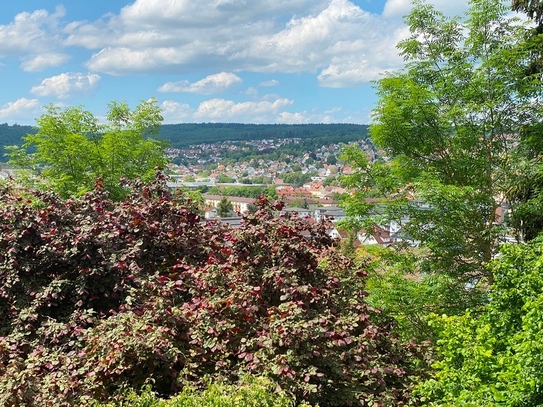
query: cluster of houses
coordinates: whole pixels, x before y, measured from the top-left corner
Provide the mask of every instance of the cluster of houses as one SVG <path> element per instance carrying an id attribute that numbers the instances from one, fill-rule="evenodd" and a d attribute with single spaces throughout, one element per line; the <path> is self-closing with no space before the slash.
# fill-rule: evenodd
<path id="1" fill-rule="evenodd" d="M 224 159 L 232 151 L 243 151 L 248 150 L 249 146 L 256 147 L 260 150 L 272 150 L 289 143 L 295 143 L 298 139 L 275 139 L 273 140 L 259 140 L 238 142 L 234 143 L 230 141 L 221 143 L 196 145 L 184 150 L 176 149 L 171 149 L 167 152 L 171 158 L 180 157 L 188 159 L 182 164 L 169 163 L 169 172 L 180 181 L 190 178 L 195 178 L 197 182 L 216 183 L 219 177 L 223 175 L 239 182 L 243 179 L 251 180 L 263 177 L 269 178 L 273 184 L 282 184 L 284 176 L 298 167 L 304 173 L 313 173 L 317 179 L 324 179 L 328 177 L 334 177 L 340 174 L 350 174 L 351 168 L 337 163 L 337 158 L 340 154 L 342 146 L 338 144 L 331 144 L 323 146 L 313 152 L 305 152 L 299 156 L 285 156 L 281 160 L 259 159 L 240 160 L 234 163 L 224 163 Z M 367 152 L 371 159 L 375 154 L 371 146 L 361 141 L 360 148 Z"/>
<path id="2" fill-rule="evenodd" d="M 346 218 L 343 208 L 337 206 L 337 202 L 325 201 L 323 206 L 312 206 L 308 208 L 298 207 L 285 207 L 277 215 L 290 214 L 303 218 L 312 223 L 324 221 L 327 227 L 327 231 L 330 236 L 339 239 L 347 238 L 348 233 L 338 227 L 338 222 Z M 237 213 L 237 216 L 219 217 L 217 213 L 217 207 L 224 196 L 220 195 L 212 195 L 204 194 L 206 210 L 205 211 L 205 220 L 210 221 L 215 220 L 223 222 L 233 227 L 240 227 L 242 220 L 242 215 L 251 210 L 251 205 L 255 204 L 256 199 L 252 198 L 234 197 L 227 197 L 233 206 L 233 211 Z M 383 226 L 375 226 L 372 233 L 367 233 L 363 229 L 358 232 L 353 243 L 355 246 L 364 245 L 388 245 L 402 240 L 401 228 L 397 223 L 393 223 Z"/>

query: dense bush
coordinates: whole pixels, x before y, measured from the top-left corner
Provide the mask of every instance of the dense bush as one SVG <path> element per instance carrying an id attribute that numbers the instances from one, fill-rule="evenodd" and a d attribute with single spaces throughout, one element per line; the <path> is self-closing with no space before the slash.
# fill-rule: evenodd
<path id="1" fill-rule="evenodd" d="M 130 391 L 115 403 L 97 404 L 93 407 L 112 407 L 116 406 L 137 407 L 291 407 L 295 405 L 294 400 L 282 392 L 278 392 L 271 381 L 261 378 L 254 378 L 247 377 L 238 385 L 228 385 L 214 382 L 204 389 L 196 389 L 188 386 L 179 394 L 167 400 L 160 399 L 154 394 L 150 386 L 145 386 L 140 394 Z M 310 407 L 305 404 L 300 407 Z"/>
<path id="2" fill-rule="evenodd" d="M 504 246 L 499 257 L 492 262 L 489 268 L 494 274 L 494 283 L 489 289 L 490 302 L 484 307 L 473 309 L 460 316 L 434 316 L 431 322 L 439 333 L 437 348 L 436 374 L 432 379 L 424 381 L 417 390 L 424 398 L 428 406 L 437 407 L 468 406 L 534 407 L 543 405 L 543 311 L 543 238 L 539 237 L 528 244 L 513 244 Z"/>
<path id="3" fill-rule="evenodd" d="M 80 405 L 92 400 L 111 401 L 126 389 L 139 389 L 146 383 L 152 383 L 152 390 L 165 397 L 179 393 L 185 386 L 205 386 L 205 377 L 234 383 L 247 373 L 268 377 L 298 400 L 327 405 L 404 405 L 420 370 L 420 349 L 412 344 L 403 344 L 391 332 L 394 322 L 365 304 L 364 271 L 354 269 L 350 261 L 334 250 L 335 241 L 328 236 L 324 224 L 312 225 L 303 219 L 276 216 L 277 207 L 261 198 L 258 212 L 247 217 L 238 230 L 216 222 L 203 223 L 191 209 L 189 200 L 171 197 L 161 176 L 151 186 L 132 185 L 133 193 L 121 204 L 110 201 L 99 182 L 95 190 L 80 198 L 63 201 L 54 194 L 35 192 L 28 199 L 12 185 L 4 186 L 0 200 L 0 402 L 11 406 Z"/>

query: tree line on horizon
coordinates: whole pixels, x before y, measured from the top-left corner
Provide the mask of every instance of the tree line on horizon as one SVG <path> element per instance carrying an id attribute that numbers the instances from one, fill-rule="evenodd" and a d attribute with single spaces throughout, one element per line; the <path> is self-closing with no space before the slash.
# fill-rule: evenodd
<path id="1" fill-rule="evenodd" d="M 161 124 L 156 138 L 168 141 L 170 147 L 182 149 L 193 145 L 205 143 L 210 144 L 227 141 L 244 141 L 270 139 L 286 139 L 295 138 L 308 139 L 317 138 L 321 139 L 329 137 L 334 140 L 341 140 L 346 143 L 362 139 L 367 139 L 368 125 L 350 124 L 255 124 L 229 123 L 182 123 L 180 124 Z M 24 144 L 23 138 L 29 134 L 34 134 L 38 131 L 38 127 L 27 125 L 9 125 L 5 123 L 0 125 L 0 146 L 5 154 L 5 146 Z"/>

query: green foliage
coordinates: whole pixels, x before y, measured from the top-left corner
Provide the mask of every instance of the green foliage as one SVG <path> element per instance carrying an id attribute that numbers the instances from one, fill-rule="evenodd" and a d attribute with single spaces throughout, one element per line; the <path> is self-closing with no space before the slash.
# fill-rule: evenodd
<path id="1" fill-rule="evenodd" d="M 463 309 L 478 305 L 470 303 L 473 296 L 465 290 L 457 290 L 457 283 L 448 276 L 443 274 L 429 274 L 424 272 L 421 267 L 420 255 L 410 250 L 402 250 L 392 247 L 373 247 L 369 246 L 358 250 L 358 257 L 368 269 L 367 289 L 370 294 L 368 298 L 368 303 L 377 308 L 382 309 L 385 314 L 393 316 L 398 322 L 398 331 L 402 337 L 407 339 L 415 338 L 421 342 L 429 338 L 435 339 L 435 330 L 428 323 L 429 314 L 436 313 L 458 314 Z"/>
<path id="2" fill-rule="evenodd" d="M 404 70 L 388 74 L 375 84 L 379 100 L 373 115 L 374 124 L 369 128 L 376 147 L 383 150 L 388 161 L 371 163 L 357 148 L 348 148 L 343 157 L 358 172 L 344 179 L 345 184 L 356 190 L 344 202 L 351 221 L 371 232 L 375 224 L 384 226 L 393 223 L 401 226 L 401 237 L 424 250 L 418 251 L 421 271 L 430 274 L 445 274 L 447 280 L 456 284 L 458 293 L 473 287 L 468 304 L 460 297 L 450 298 L 459 312 L 476 302 L 485 303 L 484 289 L 494 278 L 485 266 L 496 254 L 505 231 L 497 214 L 499 208 L 505 203 L 525 166 L 526 158 L 522 155 L 523 141 L 520 136 L 524 127 L 539 123 L 543 107 L 539 102 L 543 89 L 539 82 L 525 77 L 523 73 L 530 54 L 524 45 L 525 28 L 515 19 L 508 16 L 508 10 L 501 2 L 493 0 L 472 0 L 465 19 L 447 17 L 428 4 L 417 1 L 406 19 L 411 35 L 397 45 L 406 62 Z M 516 200 L 511 200 L 511 209 L 515 210 Z"/>
<path id="3" fill-rule="evenodd" d="M 263 378 L 257 378 L 245 377 L 241 383 L 236 385 L 213 383 L 203 390 L 187 387 L 178 395 L 167 400 L 159 399 L 153 392 L 151 386 L 146 386 L 141 394 L 131 392 L 115 402 L 104 404 L 98 404 L 94 407 L 111 407 L 116 406 L 139 407 L 294 407 L 294 400 L 275 388 L 270 380 Z M 304 404 L 300 407 L 310 407 Z"/>
<path id="4" fill-rule="evenodd" d="M 326 161 L 327 164 L 331 165 L 335 165 L 337 162 L 337 157 L 333 155 L 332 155 L 328 156 L 328 157 Z"/>
<path id="5" fill-rule="evenodd" d="M 0 124 L 0 145 L 2 150 L 5 151 L 0 151 L 2 154 L 7 153 L 6 146 L 15 145 L 19 145 L 23 143 L 23 137 L 30 133 L 35 133 L 36 129 L 31 126 L 23 125 L 18 125 L 16 124 L 11 126 L 6 123 L 2 123 L 4 124 Z"/>
<path id="6" fill-rule="evenodd" d="M 220 183 L 234 183 L 235 181 L 236 180 L 224 174 L 220 174 L 217 179 L 217 182 Z"/>
<path id="7" fill-rule="evenodd" d="M 309 182 L 311 179 L 312 175 L 309 173 L 305 173 L 305 174 L 300 171 L 297 172 L 295 171 L 291 172 L 287 172 L 283 177 L 283 182 L 287 184 L 293 184 L 296 186 L 301 186 L 305 183 Z"/>
<path id="8" fill-rule="evenodd" d="M 434 365 L 436 377 L 421 384 L 418 391 L 426 398 L 428 406 L 482 406 L 533 407 L 543 404 L 543 382 L 541 374 L 543 367 L 543 338 L 541 328 L 543 324 L 543 281 L 542 277 L 543 253 L 543 240 L 539 238 L 529 244 L 505 245 L 499 258 L 492 262 L 491 269 L 495 277 L 495 282 L 491 288 L 489 304 L 481 309 L 475 309 L 461 316 L 451 317 L 434 315 L 432 323 L 439 332 L 440 338 L 437 343 L 438 359 Z"/>
<path id="9" fill-rule="evenodd" d="M 208 193 L 212 194 L 229 196 L 238 197 L 257 198 L 263 194 L 272 199 L 276 199 L 277 195 L 275 186 L 267 186 L 230 186 L 222 187 L 214 186 L 209 189 Z"/>
<path id="10" fill-rule="evenodd" d="M 217 214 L 221 217 L 226 217 L 230 215 L 233 211 L 233 206 L 228 197 L 225 196 L 224 195 L 218 203 L 216 208 L 217 210 Z"/>
<path id="11" fill-rule="evenodd" d="M 226 123 L 211 123 L 185 124 L 171 124 L 161 125 L 156 138 L 168 143 L 171 147 L 183 149 L 193 145 L 205 143 L 209 144 L 230 141 L 249 141 L 267 139 L 300 139 L 295 143 L 288 143 L 270 151 L 262 151 L 255 147 L 248 146 L 249 151 L 221 151 L 221 156 L 232 163 L 259 158 L 290 162 L 290 156 L 300 157 L 308 151 L 315 151 L 325 145 L 342 143 L 346 144 L 360 140 L 366 140 L 368 136 L 368 125 L 344 124 L 263 125 Z M 0 124 L 0 146 L 4 148 L 8 146 L 24 144 L 23 137 L 30 133 L 35 133 L 37 129 L 27 126 Z M 190 162 L 190 160 L 180 157 L 173 160 L 177 162 Z"/>
<path id="12" fill-rule="evenodd" d="M 294 207 L 308 209 L 309 207 L 309 205 L 307 199 L 298 198 L 290 201 L 288 205 L 290 207 Z"/>
<path id="13" fill-rule="evenodd" d="M 80 197 L 64 201 L 55 194 L 36 192 L 33 201 L 22 197 L 15 186 L 4 185 L 0 200 L 0 404 L 18 406 L 65 406 L 114 401 L 110 398 L 125 391 L 141 389 L 147 383 L 159 397 L 174 397 L 186 387 L 205 387 L 207 381 L 235 383 L 247 374 L 268 377 L 275 385 L 302 402 L 331 406 L 362 405 L 399 405 L 408 401 L 413 384 L 424 374 L 424 349 L 410 343 L 403 343 L 392 331 L 395 322 L 366 304 L 365 271 L 356 269 L 351 261 L 337 252 L 324 224 L 313 225 L 297 217 L 274 217 L 283 206 L 260 199 L 257 212 L 246 217 L 238 230 L 216 222 L 203 223 L 190 209 L 188 198 L 172 196 L 160 175 L 152 185 L 129 184 L 131 192 L 122 203 L 108 199 L 102 186 Z"/>
<path id="14" fill-rule="evenodd" d="M 47 188 L 52 188 L 65 197 L 79 195 L 92 189 L 97 179 L 101 179 L 106 190 L 110 192 L 114 199 L 121 199 L 125 193 L 121 180 L 141 178 L 145 181 L 153 179 L 156 167 L 163 167 L 167 162 L 164 150 L 164 143 L 146 136 L 157 135 L 162 118 L 155 99 L 139 104 L 133 111 L 126 103 L 110 102 L 107 116 L 108 124 L 100 125 L 97 118 L 80 106 L 62 109 L 53 105 L 46 106 L 47 112 L 37 120 L 37 132 L 26 136 L 22 147 L 11 146 L 9 150 L 10 163 L 31 171 L 31 180 L 43 180 Z"/>

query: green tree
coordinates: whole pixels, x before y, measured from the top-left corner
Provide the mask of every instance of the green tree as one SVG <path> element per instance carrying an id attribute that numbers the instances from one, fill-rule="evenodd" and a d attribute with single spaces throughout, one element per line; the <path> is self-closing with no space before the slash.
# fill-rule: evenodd
<path id="1" fill-rule="evenodd" d="M 219 195 L 221 194 L 221 190 L 218 186 L 214 185 L 208 189 L 207 193 L 213 195 Z"/>
<path id="2" fill-rule="evenodd" d="M 305 174 L 300 171 L 296 172 L 290 172 L 286 173 L 283 177 L 283 182 L 289 184 L 293 184 L 296 186 L 301 186 L 305 183 L 310 181 L 311 179 L 311 174 L 305 173 L 307 174 Z"/>
<path id="3" fill-rule="evenodd" d="M 529 160 L 525 171 L 520 175 L 517 183 L 511 192 L 511 196 L 517 203 L 517 209 L 513 215 L 512 220 L 517 228 L 522 232 L 523 237 L 527 240 L 535 238 L 543 229 L 543 196 L 542 192 L 543 180 L 543 168 L 541 161 L 543 146 L 540 141 L 541 125 L 536 126 L 526 126 L 521 134 L 527 146 L 525 151 Z M 526 31 L 526 46 L 529 51 L 529 59 L 524 73 L 527 80 L 540 80 L 543 73 L 543 3 L 539 0 L 513 0 L 511 6 L 514 11 L 525 13 L 535 23 L 535 27 Z"/>
<path id="4" fill-rule="evenodd" d="M 543 112 L 539 99 L 543 89 L 540 82 L 524 77 L 524 65 L 530 58 L 523 39 L 526 29 L 515 19 L 507 15 L 508 10 L 501 2 L 493 0 L 472 0 L 466 19 L 447 17 L 428 4 L 417 2 L 406 20 L 412 34 L 397 45 L 406 62 L 404 70 L 390 73 L 377 82 L 378 103 L 373 113 L 374 124 L 370 128 L 373 141 L 391 159 L 378 163 L 370 163 L 364 153 L 356 148 L 347 148 L 344 158 L 358 171 L 344 180 L 355 192 L 345 199 L 346 210 L 354 222 L 369 216 L 366 230 L 372 230 L 372 224 L 401 224 L 404 239 L 420 246 L 417 272 L 424 276 L 440 273 L 453 277 L 449 281 L 457 287 L 457 292 L 466 292 L 467 287 L 474 295 L 471 302 L 462 297 L 456 302 L 451 301 L 449 311 L 457 312 L 483 299 L 486 285 L 494 277 L 484 266 L 497 252 L 504 231 L 498 213 L 524 164 L 524 159 L 520 152 L 520 132 L 523 127 L 538 122 Z M 367 203 L 368 190 L 381 200 L 376 204 Z"/>
<path id="5" fill-rule="evenodd" d="M 107 124 L 100 124 L 95 116 L 81 106 L 62 108 L 52 105 L 46 107 L 47 112 L 37 119 L 37 133 L 25 136 L 23 147 L 11 147 L 9 151 L 10 162 L 29 171 L 65 197 L 81 194 L 92 189 L 97 179 L 101 178 L 106 190 L 110 192 L 114 199 L 120 199 L 126 193 L 120 178 L 133 179 L 140 178 L 145 181 L 153 179 L 156 168 L 164 166 L 167 162 L 164 149 L 165 143 L 147 136 L 157 135 L 162 118 L 155 98 L 141 103 L 132 111 L 126 103 L 111 102 L 108 106 Z"/>
<path id="6" fill-rule="evenodd" d="M 429 406 L 472 406 L 534 407 L 543 405 L 543 336 L 541 328 L 543 324 L 543 240 L 539 238 L 527 244 L 503 246 L 500 258 L 493 261 L 489 269 L 496 277 L 490 291 L 490 303 L 483 308 L 472 310 L 460 316 L 433 316 L 432 324 L 439 332 L 435 377 L 422 383 L 418 390 L 426 399 Z"/>
<path id="7" fill-rule="evenodd" d="M 224 174 L 220 174 L 217 179 L 217 182 L 220 183 L 234 183 L 235 181 L 236 180 Z"/>
<path id="8" fill-rule="evenodd" d="M 217 214 L 221 217 L 227 217 L 233 210 L 233 206 L 228 197 L 225 196 L 224 195 L 218 203 L 216 208 L 217 210 Z"/>

